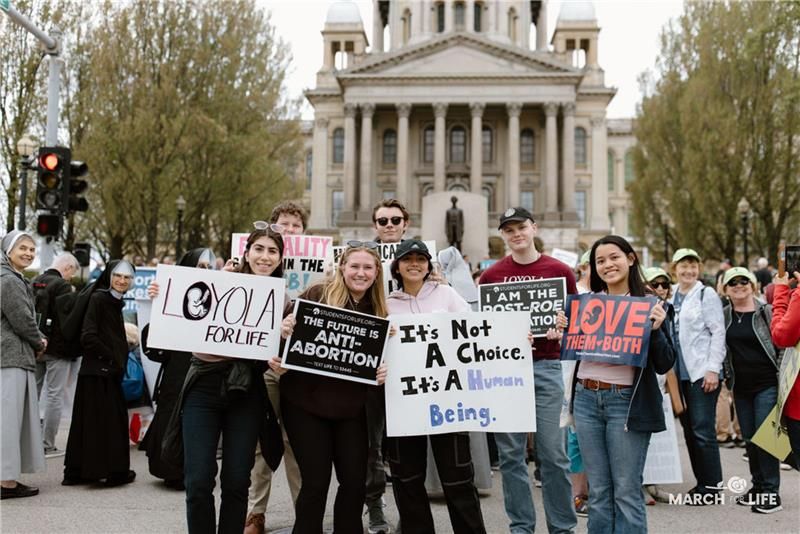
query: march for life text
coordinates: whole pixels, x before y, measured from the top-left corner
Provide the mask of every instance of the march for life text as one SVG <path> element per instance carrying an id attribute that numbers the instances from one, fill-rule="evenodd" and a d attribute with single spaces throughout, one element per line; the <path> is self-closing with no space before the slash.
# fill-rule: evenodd
<path id="1" fill-rule="evenodd" d="M 394 315 L 389 318 L 398 330 L 397 334 L 388 340 L 386 358 L 388 371 L 386 386 L 387 432 L 390 436 L 434 434 L 462 431 L 501 432 L 535 432 L 535 411 L 531 346 L 527 339 L 529 314 L 525 312 L 498 312 L 480 313 L 464 312 Z"/>
<path id="2" fill-rule="evenodd" d="M 279 327 L 284 305 L 284 280 L 278 278 L 166 265 L 158 265 L 156 279 L 160 288 L 158 297 L 154 301 L 150 319 L 149 345 L 158 348 L 259 360 L 266 360 L 278 354 L 280 337 Z"/>

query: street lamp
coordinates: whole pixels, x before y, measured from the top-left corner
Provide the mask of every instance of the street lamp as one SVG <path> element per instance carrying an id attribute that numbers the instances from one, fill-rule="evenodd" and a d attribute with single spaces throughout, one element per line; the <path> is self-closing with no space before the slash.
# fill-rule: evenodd
<path id="1" fill-rule="evenodd" d="M 750 205 L 746 198 L 742 197 L 742 198 L 737 205 L 737 210 L 740 215 L 742 225 L 743 243 L 743 267 L 747 268 L 749 264 L 748 261 L 748 237 L 747 235 Z"/>
<path id="2" fill-rule="evenodd" d="M 186 201 L 181 194 L 175 202 L 178 218 L 178 224 L 176 246 L 176 262 L 178 261 L 182 253 L 182 241 L 183 221 L 183 217 L 184 211 L 186 207 Z"/>
<path id="3" fill-rule="evenodd" d="M 26 222 L 27 193 L 28 173 L 31 163 L 31 157 L 38 147 L 38 143 L 26 133 L 17 143 L 17 152 L 20 157 L 22 169 L 19 175 L 21 183 L 20 186 L 19 215 L 18 230 L 25 230 Z"/>

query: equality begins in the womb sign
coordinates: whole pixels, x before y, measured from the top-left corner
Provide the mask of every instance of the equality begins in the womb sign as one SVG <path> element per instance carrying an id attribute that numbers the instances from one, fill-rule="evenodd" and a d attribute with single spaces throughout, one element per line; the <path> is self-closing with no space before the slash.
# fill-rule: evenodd
<path id="1" fill-rule="evenodd" d="M 282 278 L 208 270 L 160 264 L 157 268 L 156 281 L 159 285 L 159 296 L 154 300 L 151 314 L 149 344 L 158 348 L 259 360 L 266 360 L 279 354 L 280 328 L 284 304 L 285 282 Z"/>

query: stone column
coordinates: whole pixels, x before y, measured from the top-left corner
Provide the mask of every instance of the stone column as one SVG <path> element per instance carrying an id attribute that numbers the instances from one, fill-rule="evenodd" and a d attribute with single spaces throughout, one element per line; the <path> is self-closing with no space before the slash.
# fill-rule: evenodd
<path id="1" fill-rule="evenodd" d="M 508 202 L 507 205 L 512 207 L 519 205 L 520 199 L 520 130 L 519 119 L 522 108 L 522 103 L 507 103 L 508 121 L 508 162 L 507 174 L 508 180 L 506 189 Z"/>
<path id="2" fill-rule="evenodd" d="M 557 173 L 557 129 L 556 116 L 558 108 L 558 103 L 545 103 L 546 124 L 545 147 L 545 219 L 552 220 L 558 220 L 559 218 L 557 202 L 558 198 Z"/>
<path id="3" fill-rule="evenodd" d="M 536 51 L 547 51 L 547 21 L 546 2 L 541 2 L 539 13 L 536 23 L 537 36 L 536 37 Z"/>
<path id="4" fill-rule="evenodd" d="M 477 194 L 481 194 L 483 177 L 482 172 L 482 115 L 485 107 L 485 103 L 479 103 L 475 102 L 470 104 L 472 120 L 471 125 L 471 156 L 470 179 L 470 192 Z"/>
<path id="5" fill-rule="evenodd" d="M 591 118 L 592 134 L 592 142 L 591 146 L 592 152 L 591 166 L 592 176 L 591 209 L 590 230 L 604 232 L 608 231 L 610 225 L 609 218 L 607 170 L 607 137 L 606 122 L 604 117 Z"/>
<path id="6" fill-rule="evenodd" d="M 360 104 L 362 117 L 360 154 L 359 193 L 359 210 L 363 211 L 371 209 L 372 205 L 372 185 L 373 181 L 372 164 L 372 123 L 375 105 L 371 103 Z"/>
<path id="7" fill-rule="evenodd" d="M 312 154 L 312 172 L 311 205 L 309 227 L 317 229 L 330 227 L 328 204 L 327 171 L 328 165 L 328 118 L 316 118 L 315 123 Z"/>
<path id="8" fill-rule="evenodd" d="M 433 105 L 435 120 L 435 134 L 434 157 L 434 192 L 440 192 L 445 190 L 446 176 L 445 177 L 446 153 L 446 122 L 445 122 L 448 104 L 444 103 L 437 103 Z"/>
<path id="9" fill-rule="evenodd" d="M 465 14 L 465 26 L 464 30 L 471 33 L 474 33 L 474 0 L 467 0 L 464 4 Z"/>
<path id="10" fill-rule="evenodd" d="M 344 182 L 345 204 L 345 211 L 352 213 L 355 211 L 356 193 L 356 137 L 355 117 L 357 110 L 357 105 L 348 103 L 344 105 L 345 124 L 344 155 Z"/>
<path id="11" fill-rule="evenodd" d="M 398 122 L 397 133 L 397 158 L 396 169 L 397 173 L 396 180 L 396 198 L 407 207 L 408 203 L 408 188 L 409 184 L 408 165 L 409 129 L 409 118 L 411 110 L 411 104 L 402 103 L 397 105 Z"/>
<path id="12" fill-rule="evenodd" d="M 454 18 L 453 5 L 451 0 L 444 0 L 445 18 L 445 33 L 452 32 L 454 28 Z"/>
<path id="13" fill-rule="evenodd" d="M 432 13 L 432 6 L 428 0 L 423 0 L 421 10 L 422 33 L 425 37 L 429 35 L 433 32 L 431 23 Z"/>
<path id="14" fill-rule="evenodd" d="M 561 210 L 562 220 L 573 222 L 578 220 L 577 214 L 575 210 L 575 126 L 574 122 L 575 104 L 571 102 L 563 104 L 562 161 L 563 165 L 562 180 L 562 203 Z"/>
<path id="15" fill-rule="evenodd" d="M 379 2 L 374 2 L 373 15 L 373 30 L 372 53 L 380 52 L 384 52 L 383 39 L 384 32 L 380 13 Z"/>
<path id="16" fill-rule="evenodd" d="M 485 32 L 490 35 L 494 35 L 499 33 L 497 17 L 498 2 L 490 2 L 488 3 L 486 31 Z"/>

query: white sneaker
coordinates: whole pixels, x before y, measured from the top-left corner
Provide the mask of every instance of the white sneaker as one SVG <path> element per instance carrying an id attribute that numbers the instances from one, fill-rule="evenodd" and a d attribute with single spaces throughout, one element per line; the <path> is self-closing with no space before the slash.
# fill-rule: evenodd
<path id="1" fill-rule="evenodd" d="M 45 456 L 47 459 L 52 458 L 63 456 L 65 455 L 65 451 L 57 448 L 58 447 L 54 447 L 50 448 L 45 448 Z"/>

